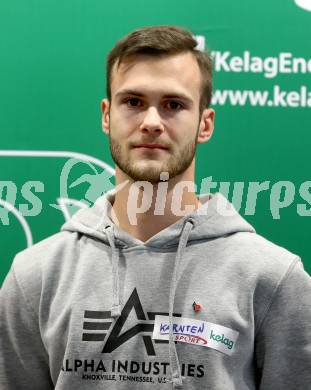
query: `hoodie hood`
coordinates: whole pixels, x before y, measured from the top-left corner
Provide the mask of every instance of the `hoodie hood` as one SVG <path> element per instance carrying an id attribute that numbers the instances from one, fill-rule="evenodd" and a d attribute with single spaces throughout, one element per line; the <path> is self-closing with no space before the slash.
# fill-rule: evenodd
<path id="1" fill-rule="evenodd" d="M 243 218 L 239 215 L 232 204 L 220 193 L 199 195 L 198 198 L 202 206 L 185 216 L 180 218 L 177 222 L 164 229 L 146 241 L 143 242 L 133 237 L 113 223 L 109 216 L 115 197 L 115 191 L 113 190 L 98 198 L 92 207 L 84 209 L 80 209 L 71 219 L 62 226 L 61 230 L 66 231 L 78 232 L 101 240 L 110 246 L 110 244 L 106 229 L 108 225 L 114 227 L 114 241 L 117 248 L 127 248 L 142 245 L 149 247 L 167 248 L 177 246 L 180 240 L 181 231 L 187 221 L 192 221 L 193 227 L 188 238 L 188 242 L 194 241 L 211 239 L 228 235 L 239 232 L 251 232 L 255 233 L 255 229 Z"/>
<path id="2" fill-rule="evenodd" d="M 169 297 L 169 354 L 171 373 L 171 381 L 173 388 L 182 388 L 184 384 L 180 366 L 173 333 L 173 321 L 174 305 L 179 269 L 184 251 L 188 243 L 192 241 L 206 240 L 239 232 L 255 232 L 253 228 L 242 218 L 224 196 L 219 193 L 213 195 L 209 194 L 198 196 L 201 206 L 196 210 L 183 217 L 175 223 L 164 229 L 145 242 L 136 239 L 114 224 L 109 216 L 115 197 L 115 191 L 111 191 L 97 200 L 93 207 L 87 209 L 83 209 L 76 213 L 70 221 L 63 225 L 62 230 L 75 231 L 102 240 L 111 247 L 112 281 L 112 299 L 111 316 L 116 319 L 121 315 L 119 268 L 119 250 L 142 245 L 151 248 L 157 247 L 162 249 L 177 246 L 173 270 L 171 278 Z"/>

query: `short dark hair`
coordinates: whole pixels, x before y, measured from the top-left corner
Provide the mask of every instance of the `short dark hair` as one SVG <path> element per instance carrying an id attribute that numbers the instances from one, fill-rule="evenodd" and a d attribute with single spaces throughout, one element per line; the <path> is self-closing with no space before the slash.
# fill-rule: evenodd
<path id="1" fill-rule="evenodd" d="M 158 26 L 150 26 L 135 30 L 124 37 L 123 39 L 119 40 L 107 56 L 106 67 L 106 90 L 108 99 L 111 100 L 111 84 L 112 70 L 115 63 L 118 67 L 122 61 L 133 55 L 143 54 L 153 56 L 161 56 L 178 54 L 186 52 L 191 52 L 196 59 L 200 69 L 202 78 L 200 105 L 200 113 L 210 105 L 212 93 L 212 61 L 208 51 L 204 52 L 196 49 L 197 42 L 190 31 L 180 27 L 172 25 L 162 25 Z"/>

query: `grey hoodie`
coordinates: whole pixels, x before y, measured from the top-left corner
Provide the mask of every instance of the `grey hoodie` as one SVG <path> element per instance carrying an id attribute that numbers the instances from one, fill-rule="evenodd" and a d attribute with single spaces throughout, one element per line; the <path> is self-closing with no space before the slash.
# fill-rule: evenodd
<path id="1" fill-rule="evenodd" d="M 311 390 L 311 281 L 297 256 L 257 235 L 253 227 L 244 220 L 221 194 L 200 196 L 202 206 L 144 242 L 134 238 L 111 222 L 108 213 L 115 195 L 112 191 L 109 195 L 99 198 L 93 207 L 81 210 L 56 234 L 17 254 L 1 291 L 0 316 L 0 390 L 154 389 L 267 390 Z M 227 204 L 226 215 L 220 211 L 219 203 Z"/>

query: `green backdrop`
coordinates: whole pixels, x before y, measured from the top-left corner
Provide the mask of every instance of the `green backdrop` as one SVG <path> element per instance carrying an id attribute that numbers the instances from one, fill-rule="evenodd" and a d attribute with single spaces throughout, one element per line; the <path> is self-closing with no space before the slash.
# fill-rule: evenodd
<path id="1" fill-rule="evenodd" d="M 216 111 L 216 128 L 211 142 L 198 147 L 196 176 L 199 192 L 202 179 L 209 176 L 217 184 L 212 192 L 220 190 L 232 200 L 241 213 L 256 229 L 259 234 L 301 256 L 307 271 L 311 274 L 310 236 L 311 218 L 310 134 L 311 114 L 311 22 L 310 1 L 296 1 L 305 5 L 304 9 L 293 0 L 231 1 L 142 1 L 129 2 L 121 0 L 115 3 L 96 0 L 68 0 L 63 2 L 31 0 L 25 2 L 13 0 L 0 2 L 0 86 L 0 129 L 1 133 L 0 160 L 0 285 L 16 253 L 30 245 L 56 232 L 77 206 L 58 208 L 53 207 L 64 194 L 64 189 L 60 188 L 60 173 L 73 155 L 85 160 L 72 166 L 68 180 L 68 184 L 85 174 L 85 180 L 68 189 L 67 198 L 94 201 L 94 193 L 87 196 L 91 178 L 113 166 L 107 140 L 101 129 L 100 101 L 105 95 L 105 57 L 116 41 L 133 29 L 148 25 L 165 24 L 176 24 L 190 29 L 202 45 L 207 45 L 213 53 L 215 63 L 213 104 Z M 262 183 L 264 190 L 256 195 L 250 195 L 257 183 Z M 233 192 L 234 182 L 236 186 L 235 198 Z M 237 193 L 243 184 L 244 191 Z"/>

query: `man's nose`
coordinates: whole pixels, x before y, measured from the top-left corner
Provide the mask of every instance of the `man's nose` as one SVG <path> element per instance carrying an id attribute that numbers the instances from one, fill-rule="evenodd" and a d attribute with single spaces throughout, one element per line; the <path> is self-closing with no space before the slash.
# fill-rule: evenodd
<path id="1" fill-rule="evenodd" d="M 147 111 L 146 112 L 140 127 L 140 130 L 144 132 L 156 132 L 160 133 L 164 131 L 164 127 L 160 116 L 156 107 L 149 107 Z"/>

